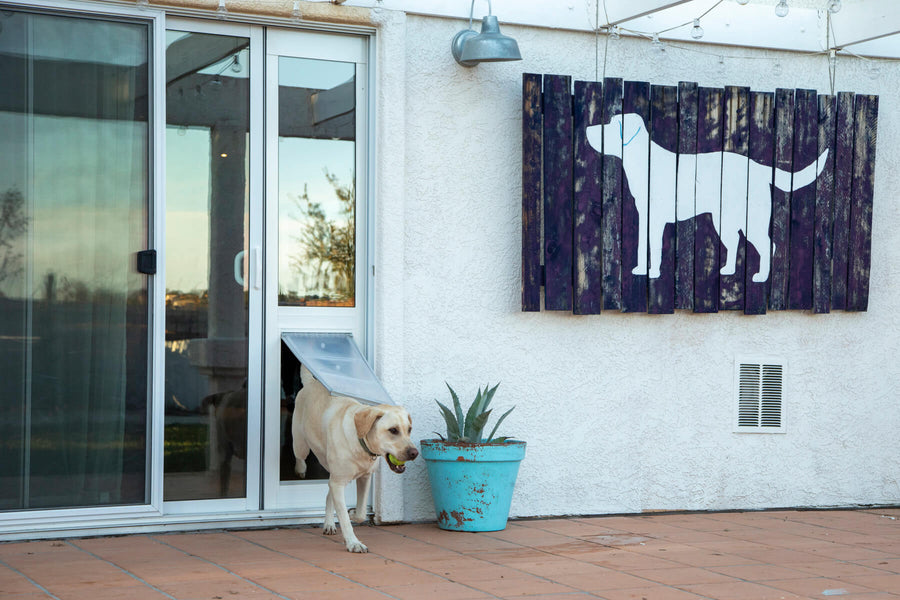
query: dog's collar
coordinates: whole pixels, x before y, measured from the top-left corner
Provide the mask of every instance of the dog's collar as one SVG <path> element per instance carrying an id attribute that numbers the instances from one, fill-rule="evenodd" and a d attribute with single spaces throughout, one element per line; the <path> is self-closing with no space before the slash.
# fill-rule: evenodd
<path id="1" fill-rule="evenodd" d="M 374 453 L 370 450 L 363 437 L 359 437 L 358 440 L 363 449 L 368 453 L 373 460 L 378 458 L 379 456 L 380 455 Z"/>

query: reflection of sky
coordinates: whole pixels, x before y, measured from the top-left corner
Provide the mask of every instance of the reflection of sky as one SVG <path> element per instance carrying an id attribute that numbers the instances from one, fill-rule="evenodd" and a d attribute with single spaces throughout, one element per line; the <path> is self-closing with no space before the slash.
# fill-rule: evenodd
<path id="1" fill-rule="evenodd" d="M 205 129 L 193 129 L 168 127 L 166 131 L 167 162 L 166 173 L 166 289 L 186 292 L 206 289 L 208 285 L 209 243 L 209 168 L 210 154 L 209 131 Z"/>
<path id="2" fill-rule="evenodd" d="M 206 289 L 208 285 L 209 251 L 209 168 L 210 154 L 208 130 L 167 128 L 167 180 L 166 184 L 167 206 L 166 214 L 167 242 L 166 287 L 170 290 L 188 291 Z M 326 171 L 336 174 L 341 185 L 350 184 L 355 172 L 355 143 L 350 141 L 291 138 L 279 141 L 279 203 L 288 213 L 280 215 L 279 234 L 282 250 L 280 254 L 280 272 L 289 272 L 289 258 L 303 253 L 293 240 L 299 233 L 299 212 L 294 201 L 302 195 L 305 186 L 312 201 L 321 203 L 330 219 L 339 218 L 340 205 L 325 175 Z"/>
<path id="3" fill-rule="evenodd" d="M 36 288 L 48 273 L 97 288 L 125 290 L 125 274 L 133 275 L 133 253 L 143 248 L 144 236 L 145 169 L 147 134 L 147 123 L 38 116 L 0 112 L 0 156 L 9 158 L 0 161 L 0 194 L 14 188 L 24 194 L 33 250 L 30 259 Z M 25 251 L 25 238 L 16 239 L 21 252 Z"/>
<path id="4" fill-rule="evenodd" d="M 337 176 L 339 185 L 345 186 L 351 183 L 355 174 L 355 143 L 351 141 L 292 138 L 281 138 L 279 142 L 279 183 L 278 190 L 280 211 L 279 218 L 279 274 L 284 279 L 291 271 L 291 258 L 303 256 L 303 249 L 296 239 L 302 234 L 302 218 L 295 202 L 303 193 L 305 184 L 311 202 L 320 202 L 328 220 L 346 220 L 347 216 L 342 211 L 343 205 L 337 198 L 334 189 L 325 176 L 326 171 Z M 297 282 L 281 281 L 280 285 L 288 289 L 298 289 Z"/>

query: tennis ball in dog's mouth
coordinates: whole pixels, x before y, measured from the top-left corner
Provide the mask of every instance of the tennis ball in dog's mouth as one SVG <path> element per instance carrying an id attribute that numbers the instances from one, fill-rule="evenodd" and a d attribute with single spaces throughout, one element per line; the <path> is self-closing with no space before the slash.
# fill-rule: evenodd
<path id="1" fill-rule="evenodd" d="M 405 461 L 401 461 L 391 454 L 388 454 L 387 457 L 391 464 L 395 465 L 396 466 L 401 466 L 405 464 Z"/>

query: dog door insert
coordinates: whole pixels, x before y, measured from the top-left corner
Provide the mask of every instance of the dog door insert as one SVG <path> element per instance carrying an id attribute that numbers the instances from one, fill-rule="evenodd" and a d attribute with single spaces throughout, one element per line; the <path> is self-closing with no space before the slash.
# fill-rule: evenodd
<path id="1" fill-rule="evenodd" d="M 312 333 L 282 332 L 282 340 L 302 364 L 306 365 L 316 378 L 332 393 L 351 397 L 367 404 L 395 404 L 363 357 L 350 334 L 334 333 Z"/>

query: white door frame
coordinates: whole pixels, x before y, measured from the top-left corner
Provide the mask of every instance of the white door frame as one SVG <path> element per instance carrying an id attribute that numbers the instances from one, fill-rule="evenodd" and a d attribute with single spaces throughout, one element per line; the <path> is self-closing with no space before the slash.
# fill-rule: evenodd
<path id="1" fill-rule="evenodd" d="M 166 23 L 166 30 L 181 30 L 199 33 L 250 38 L 250 88 L 249 167 L 249 247 L 248 271 L 249 283 L 248 382 L 246 485 L 246 496 L 242 498 L 229 498 L 162 502 L 162 512 L 166 514 L 225 513 L 258 510 L 261 506 L 261 450 L 262 374 L 259 366 L 262 361 L 253 358 L 262 356 L 262 282 L 263 180 L 263 157 L 259 149 L 263 144 L 263 66 L 264 30 L 262 26 L 204 20 L 169 18 Z M 164 475 L 162 461 L 163 443 L 154 445 L 161 458 L 153 488 L 162 496 Z M 164 411 L 154 432 L 162 439 Z M 166 106 L 164 85 L 163 90 L 162 106 Z"/>
<path id="2" fill-rule="evenodd" d="M 267 30 L 266 59 L 266 168 L 265 319 L 265 367 L 263 509 L 289 509 L 322 512 L 328 488 L 324 480 L 280 482 L 281 425 L 280 414 L 280 348 L 282 331 L 351 332 L 362 352 L 367 353 L 371 307 L 371 280 L 372 274 L 368 212 L 369 110 L 369 37 L 271 28 Z M 282 56 L 356 63 L 356 173 L 356 302 L 353 308 L 325 308 L 282 306 L 278 304 L 278 102 L 278 60 Z M 355 503 L 355 486 L 348 486 L 348 502 Z"/>

